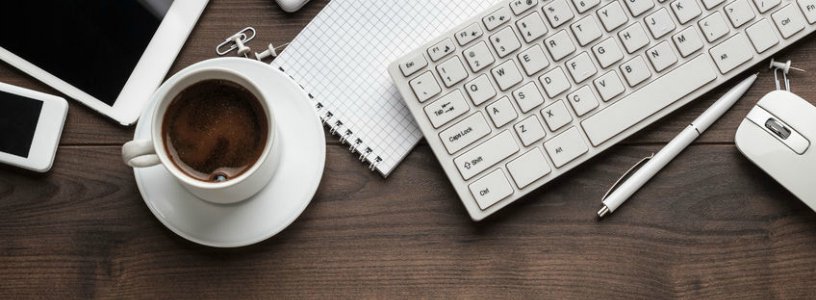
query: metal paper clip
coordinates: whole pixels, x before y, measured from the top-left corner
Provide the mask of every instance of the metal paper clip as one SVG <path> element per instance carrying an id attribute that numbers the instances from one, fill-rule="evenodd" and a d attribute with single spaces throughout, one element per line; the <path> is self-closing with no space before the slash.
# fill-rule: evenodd
<path id="1" fill-rule="evenodd" d="M 626 179 L 631 173 L 639 168 L 643 164 L 654 157 L 655 153 L 648 156 L 643 158 L 630 168 L 622 175 L 616 181 L 607 191 L 602 197 L 602 201 L 606 199 L 617 187 L 620 183 Z M 599 210 L 599 216 L 601 213 Z M 606 215 L 606 212 L 602 213 Z"/>
<path id="2" fill-rule="evenodd" d="M 774 76 L 775 86 L 777 90 L 781 90 L 781 86 L 780 81 L 778 77 L 778 72 L 782 73 L 785 90 L 791 92 L 790 83 L 787 74 L 792 70 L 800 72 L 806 73 L 806 71 L 802 69 L 791 66 L 791 61 L 789 60 L 785 62 L 779 62 L 771 59 L 769 68 L 773 70 Z"/>
<path id="3" fill-rule="evenodd" d="M 249 52 L 251 51 L 250 47 L 246 46 L 245 44 L 255 38 L 256 32 L 253 27 L 247 27 L 229 37 L 223 42 L 216 47 L 216 52 L 219 56 L 223 56 L 232 51 L 237 49 L 238 56 L 239 55 L 247 57 Z"/>

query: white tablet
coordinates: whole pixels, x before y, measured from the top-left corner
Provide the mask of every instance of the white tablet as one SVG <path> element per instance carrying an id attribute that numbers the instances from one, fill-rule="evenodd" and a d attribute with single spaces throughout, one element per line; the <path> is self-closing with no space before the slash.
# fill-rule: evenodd
<path id="1" fill-rule="evenodd" d="M 68 108 L 68 104 L 63 98 L 5 84 L 0 83 L 0 163 L 11 165 L 39 172 L 46 172 L 51 168 L 66 118 Z"/>
<path id="2" fill-rule="evenodd" d="M 161 83 L 209 0 L 61 0 L 57 1 L 0 1 L 0 58 L 15 67 L 124 125 L 133 124 L 152 94 Z"/>

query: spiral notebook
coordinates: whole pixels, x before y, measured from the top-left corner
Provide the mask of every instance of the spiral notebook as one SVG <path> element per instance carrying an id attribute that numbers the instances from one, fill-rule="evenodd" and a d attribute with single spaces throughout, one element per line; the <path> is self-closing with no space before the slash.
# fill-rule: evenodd
<path id="1" fill-rule="evenodd" d="M 387 73 L 387 66 L 395 59 L 495 3 L 498 0 L 473 0 L 461 1 L 439 0 L 333 0 L 321 11 L 271 64 L 287 74 L 307 92 L 324 123 L 330 128 L 330 132 L 335 135 L 371 169 L 387 177 L 418 142 L 422 138 L 422 134 Z"/>

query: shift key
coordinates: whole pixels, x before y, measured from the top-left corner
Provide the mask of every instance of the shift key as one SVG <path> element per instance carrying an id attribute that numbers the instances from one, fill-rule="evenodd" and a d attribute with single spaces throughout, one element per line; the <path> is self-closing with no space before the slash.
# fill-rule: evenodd
<path id="1" fill-rule="evenodd" d="M 470 116 L 453 125 L 439 134 L 440 138 L 449 154 L 452 154 L 458 151 L 487 135 L 491 132 L 490 126 L 489 126 L 481 112 L 477 112 Z"/>
<path id="2" fill-rule="evenodd" d="M 519 146 L 508 129 L 489 139 L 483 143 L 469 150 L 453 160 L 465 181 L 498 163 L 506 158 L 519 151 Z"/>

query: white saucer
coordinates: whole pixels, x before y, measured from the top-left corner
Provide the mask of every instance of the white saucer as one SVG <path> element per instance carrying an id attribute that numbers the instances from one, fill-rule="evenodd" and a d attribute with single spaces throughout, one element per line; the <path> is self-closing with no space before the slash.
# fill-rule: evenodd
<path id="1" fill-rule="evenodd" d="M 217 66 L 238 70 L 256 82 L 268 99 L 275 114 L 282 146 L 280 166 L 269 184 L 255 196 L 242 202 L 228 205 L 219 205 L 200 200 L 191 194 L 161 165 L 148 168 L 134 169 L 137 184 L 143 198 L 154 215 L 167 227 L 180 236 L 199 244 L 215 247 L 238 247 L 257 243 L 275 235 L 293 222 L 309 204 L 316 191 L 321 179 L 325 161 L 325 138 L 321 123 L 310 103 L 307 94 L 287 76 L 269 65 L 245 58 L 219 58 L 201 62 L 187 68 L 170 78 L 168 82 L 177 80 L 181 74 L 206 66 Z M 148 138 L 152 116 L 144 112 L 135 130 L 135 139 Z M 169 86 L 166 82 L 160 89 Z"/>

